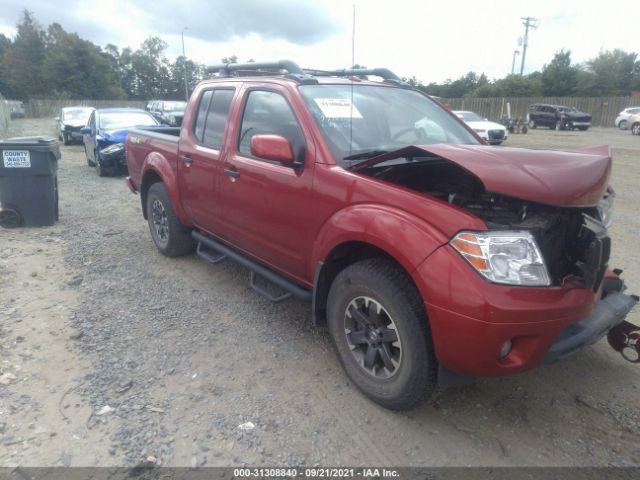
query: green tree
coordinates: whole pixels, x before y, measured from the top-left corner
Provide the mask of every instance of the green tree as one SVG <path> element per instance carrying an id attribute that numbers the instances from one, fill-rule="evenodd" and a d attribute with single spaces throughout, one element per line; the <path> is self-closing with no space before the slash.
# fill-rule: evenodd
<path id="1" fill-rule="evenodd" d="M 541 75 L 542 93 L 546 96 L 569 96 L 574 94 L 576 89 L 577 79 L 579 69 L 575 66 L 571 65 L 571 54 L 570 50 L 561 50 L 554 55 L 554 57 L 551 62 L 543 67 Z"/>
<path id="2" fill-rule="evenodd" d="M 45 56 L 44 30 L 36 21 L 32 13 L 25 9 L 20 22 L 17 26 L 17 33 L 15 39 L 4 55 L 2 60 L 5 82 L 17 98 L 25 100 L 43 95 L 46 91 L 46 86 L 43 80 L 41 66 Z"/>
<path id="3" fill-rule="evenodd" d="M 590 96 L 627 95 L 631 93 L 633 86 L 638 84 L 638 80 L 640 76 L 640 67 L 637 61 L 637 53 L 628 53 L 616 48 L 615 50 L 602 52 L 596 57 L 586 63 L 586 75 L 582 75 L 579 80 L 578 89 L 581 95 Z"/>

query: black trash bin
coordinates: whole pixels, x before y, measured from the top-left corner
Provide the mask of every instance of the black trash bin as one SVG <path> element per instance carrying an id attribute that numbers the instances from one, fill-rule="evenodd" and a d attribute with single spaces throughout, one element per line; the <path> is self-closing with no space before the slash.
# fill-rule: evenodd
<path id="1" fill-rule="evenodd" d="M 60 158 L 60 148 L 57 140 L 51 137 L 37 136 L 5 139 L 0 141 L 0 226 L 7 228 L 22 226 L 51 226 L 58 220 L 58 200 L 57 177 L 58 162 Z"/>

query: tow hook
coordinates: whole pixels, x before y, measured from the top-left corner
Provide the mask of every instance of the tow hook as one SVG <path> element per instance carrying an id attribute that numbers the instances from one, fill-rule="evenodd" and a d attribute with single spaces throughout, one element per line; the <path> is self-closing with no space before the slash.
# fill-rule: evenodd
<path id="1" fill-rule="evenodd" d="M 623 358 L 632 363 L 640 363 L 640 327 L 626 321 L 624 321 L 612 329 L 608 333 L 607 338 L 610 345 L 613 349 L 621 354 Z"/>

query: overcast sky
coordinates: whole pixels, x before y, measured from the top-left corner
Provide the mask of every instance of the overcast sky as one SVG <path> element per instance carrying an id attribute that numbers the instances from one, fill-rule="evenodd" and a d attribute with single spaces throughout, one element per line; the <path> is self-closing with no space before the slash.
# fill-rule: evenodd
<path id="1" fill-rule="evenodd" d="M 524 32 L 521 17 L 531 16 L 538 19 L 538 28 L 530 32 L 525 73 L 540 69 L 562 48 L 571 50 L 573 62 L 583 62 L 595 56 L 602 50 L 618 48 L 638 52 L 638 30 L 640 23 L 640 2 L 617 1 L 610 4 L 555 0 L 517 1 L 491 1 L 463 0 L 439 2 L 416 0 L 115 0 L 95 3 L 77 0 L 3 0 L 0 12 L 0 32 L 12 37 L 24 7 L 33 12 L 43 27 L 55 22 L 100 46 L 110 43 L 135 49 L 149 36 L 159 36 L 168 43 L 167 57 L 181 55 L 181 32 L 184 26 L 185 51 L 188 57 L 205 64 L 216 64 L 223 56 L 237 55 L 242 62 L 251 58 L 257 61 L 291 59 L 304 67 L 324 69 L 348 67 L 351 63 L 352 13 L 356 4 L 355 62 L 370 67 L 388 67 L 402 77 L 414 75 L 425 83 L 456 79 L 471 70 L 497 79 L 511 72 L 513 55 Z M 517 57 L 517 72 L 521 60 Z"/>

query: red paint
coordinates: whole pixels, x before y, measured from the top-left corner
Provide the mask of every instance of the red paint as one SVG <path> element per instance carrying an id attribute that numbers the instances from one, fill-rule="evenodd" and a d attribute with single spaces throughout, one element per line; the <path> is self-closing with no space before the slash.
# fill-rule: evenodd
<path id="1" fill-rule="evenodd" d="M 145 135 L 138 130 L 131 134 L 136 140 L 126 142 L 126 156 L 131 177 L 127 181 L 132 190 L 139 190 L 146 175 L 157 175 L 163 180 L 180 221 L 224 241 L 305 286 L 312 287 L 317 263 L 325 260 L 337 246 L 351 241 L 374 245 L 395 259 L 410 275 L 424 298 L 439 361 L 457 373 L 485 376 L 519 372 L 536 366 L 562 329 L 589 314 L 599 294 L 571 286 L 542 288 L 502 286 L 485 281 L 446 243 L 460 230 L 486 230 L 486 225 L 471 213 L 429 196 L 338 167 L 300 95 L 295 82 L 283 78 L 213 79 L 201 83 L 194 92 L 184 116 L 179 143 Z M 478 177 L 488 191 L 548 204 L 567 206 L 596 204 L 604 192 L 611 169 L 610 155 L 601 148 L 575 153 L 457 145 L 431 145 L 408 148 L 365 162 L 371 164 L 399 154 L 428 152 L 455 163 Z M 285 97 L 300 124 L 307 147 L 303 165 L 286 164 L 293 155 L 289 142 L 282 142 L 282 137 L 264 135 L 255 138 L 252 147 L 257 158 L 261 153 L 281 163 L 242 156 L 236 148 L 244 104 L 248 91 L 259 88 L 277 91 Z M 234 88 L 236 93 L 231 105 L 221 150 L 213 150 L 199 145 L 193 135 L 196 109 L 203 90 L 215 87 Z M 504 360 L 497 359 L 501 345 L 510 338 L 514 342 L 512 353 Z M 225 170 L 240 174 L 231 177 Z"/>

